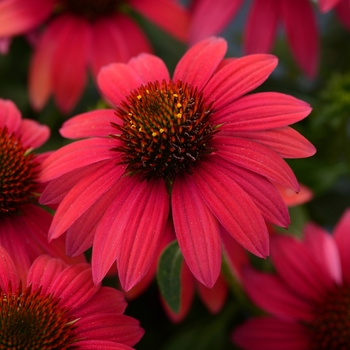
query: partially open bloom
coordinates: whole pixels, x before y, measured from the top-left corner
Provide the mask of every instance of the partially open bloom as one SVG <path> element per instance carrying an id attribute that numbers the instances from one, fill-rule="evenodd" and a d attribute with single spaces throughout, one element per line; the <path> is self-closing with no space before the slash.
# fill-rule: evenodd
<path id="1" fill-rule="evenodd" d="M 276 93 L 260 93 L 245 95 L 263 82 L 277 65 L 276 57 L 269 55 L 253 55 L 234 60 L 223 60 L 227 47 L 226 41 L 219 38 L 210 38 L 193 46 L 179 62 L 171 79 L 163 61 L 153 55 L 142 54 L 126 63 L 116 63 L 102 68 L 98 78 L 100 88 L 115 109 L 96 110 L 72 118 L 63 125 L 60 133 L 66 138 L 87 138 L 60 148 L 44 161 L 40 178 L 42 182 L 51 181 L 41 197 L 42 204 L 60 202 L 49 233 L 50 239 L 55 238 L 67 231 L 67 254 L 72 255 L 83 252 L 93 244 L 92 259 L 93 276 L 96 283 L 102 279 L 116 259 L 121 285 L 126 291 L 142 279 L 156 257 L 168 217 L 172 216 L 177 239 L 186 263 L 195 277 L 207 287 L 212 287 L 219 276 L 221 265 L 221 245 L 220 230 L 222 225 L 245 249 L 260 257 L 266 257 L 269 252 L 268 232 L 265 221 L 285 227 L 289 224 L 288 210 L 271 180 L 298 191 L 299 186 L 293 173 L 282 157 L 306 157 L 314 154 L 315 149 L 306 139 L 286 125 L 302 119 L 310 113 L 309 104 L 287 95 Z"/>
<path id="2" fill-rule="evenodd" d="M 187 40 L 188 21 L 187 12 L 174 0 L 78 0 L 73 1 L 63 0 L 50 1 L 52 10 L 55 15 L 45 26 L 37 45 L 31 62 L 29 76 L 29 90 L 31 102 L 34 108 L 40 110 L 46 103 L 52 93 L 57 105 L 61 111 L 68 113 L 74 108 L 82 93 L 87 81 L 87 68 L 91 68 L 94 79 L 103 65 L 113 62 L 125 62 L 132 57 L 142 52 L 151 52 L 151 47 L 149 41 L 141 29 L 132 18 L 131 11 L 136 11 L 181 41 Z M 35 0 L 47 8 L 47 0 Z"/>
<path id="3" fill-rule="evenodd" d="M 245 54 L 270 52 L 272 48 L 277 31 L 279 22 L 282 22 L 285 29 L 288 42 L 292 53 L 297 63 L 305 74 L 312 78 L 316 75 L 318 67 L 319 53 L 319 42 L 317 25 L 311 2 L 307 0 L 253 0 L 250 11 L 248 15 L 244 36 L 244 50 Z"/>
<path id="4" fill-rule="evenodd" d="M 126 350 L 138 342 L 143 334 L 138 321 L 123 314 L 126 307 L 126 303 L 121 292 L 112 288 L 95 285 L 92 281 L 90 264 L 66 265 L 62 260 L 44 255 L 37 258 L 33 263 L 24 279 L 21 279 L 11 258 L 0 245 L 0 338 L 2 349 L 107 349 Z"/>
<path id="5" fill-rule="evenodd" d="M 0 99 L 0 244 L 8 251 L 18 267 L 26 270 L 37 256 L 45 253 L 60 257 L 68 261 L 84 261 L 83 256 L 72 259 L 65 256 L 64 243 L 64 237 L 52 243 L 48 243 L 47 235 L 52 219 L 52 215 L 38 205 L 38 198 L 43 188 L 42 184 L 37 182 L 39 165 L 46 155 L 36 155 L 32 151 L 39 147 L 49 138 L 50 132 L 48 127 L 32 120 L 21 118 L 20 112 L 12 101 Z"/>
<path id="6" fill-rule="evenodd" d="M 270 315 L 252 318 L 233 332 L 233 341 L 245 350 L 278 350 L 282 349 L 291 350 L 313 350 L 348 349 L 350 345 L 349 320 L 350 306 L 350 260 L 349 256 L 350 238 L 350 209 L 348 209 L 335 227 L 332 235 L 317 225 L 311 223 L 305 226 L 303 241 L 289 236 L 275 235 L 271 240 L 271 256 L 276 273 L 272 274 L 262 273 L 249 268 L 244 275 L 243 280 L 246 291 L 253 301 Z"/>
<path id="7" fill-rule="evenodd" d="M 319 0 L 319 6 L 322 12 L 327 12 L 334 8 L 339 19 L 345 27 L 349 30 L 350 30 L 350 0 Z"/>

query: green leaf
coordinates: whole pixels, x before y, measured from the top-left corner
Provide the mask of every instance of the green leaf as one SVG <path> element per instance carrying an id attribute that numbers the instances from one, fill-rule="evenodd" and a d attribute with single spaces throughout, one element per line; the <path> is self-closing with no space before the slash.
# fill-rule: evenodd
<path id="1" fill-rule="evenodd" d="M 181 269 L 183 258 L 177 242 L 176 240 L 168 245 L 164 250 L 158 262 L 157 277 L 158 284 L 162 295 L 166 302 L 173 312 L 178 313 L 180 310 L 180 304 L 181 300 L 180 296 L 181 292 L 181 284 L 180 279 L 181 273 Z"/>

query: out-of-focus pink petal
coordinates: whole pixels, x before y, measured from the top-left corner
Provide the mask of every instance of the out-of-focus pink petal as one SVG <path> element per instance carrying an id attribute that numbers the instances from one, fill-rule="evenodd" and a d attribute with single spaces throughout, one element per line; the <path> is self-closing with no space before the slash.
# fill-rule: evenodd
<path id="1" fill-rule="evenodd" d="M 342 274 L 342 270 L 339 252 L 334 236 L 331 235 L 322 228 L 317 225 L 312 223 L 307 223 L 303 230 L 304 236 L 304 243 L 313 256 L 314 260 L 318 262 L 323 270 L 326 271 L 324 275 L 330 275 L 333 280 L 339 285 L 341 285 L 343 281 Z"/>
<path id="2" fill-rule="evenodd" d="M 176 235 L 179 243 L 180 249 L 189 268 L 197 280 L 210 288 L 214 285 L 220 273 L 221 263 L 221 245 L 219 225 L 217 220 L 204 201 L 201 197 L 194 183 L 192 176 L 186 175 L 183 177 L 178 176 L 175 181 L 172 192 L 172 211 Z"/>
<path id="3" fill-rule="evenodd" d="M 57 238 L 62 234 L 88 209 L 107 191 L 110 189 L 113 184 L 123 171 L 122 167 L 117 167 L 111 161 L 98 169 L 88 177 L 81 179 L 81 181 L 70 190 L 58 207 L 51 225 L 48 235 L 49 239 Z"/>
<path id="4" fill-rule="evenodd" d="M 228 23 L 232 20 L 238 11 L 242 4 L 243 0 L 226 0 L 222 1 L 210 0 L 198 0 L 191 2 L 190 12 L 191 18 L 189 34 L 189 41 L 191 45 L 210 36 L 215 35 L 225 28 Z"/>
<path id="5" fill-rule="evenodd" d="M 229 136 L 235 136 L 250 139 L 263 144 L 273 150 L 283 158 L 300 158 L 309 157 L 315 154 L 316 150 L 314 146 L 305 138 L 295 130 L 289 127 L 284 127 L 271 130 L 266 130 L 247 132 L 244 131 L 240 132 L 231 132 Z M 223 132 L 225 129 L 225 125 L 222 128 Z"/>
<path id="6" fill-rule="evenodd" d="M 299 296 L 284 283 L 279 277 L 256 271 L 250 268 L 244 269 L 243 284 L 246 291 L 255 304 L 264 310 L 274 315 L 283 319 L 296 319 L 304 321 L 309 321 L 313 319 L 315 310 L 316 300 L 315 304 Z"/>
<path id="7" fill-rule="evenodd" d="M 203 92 L 207 103 L 213 102 L 213 108 L 219 110 L 240 97 L 246 93 L 251 91 L 263 83 L 275 68 L 278 62 L 275 56 L 264 54 L 256 54 L 254 55 L 249 55 L 235 60 L 226 65 L 216 73 L 206 86 Z"/>
<path id="8" fill-rule="evenodd" d="M 350 285 L 350 253 L 349 255 L 350 247 L 350 209 L 347 209 L 344 213 L 341 218 L 338 222 L 333 231 L 334 238 L 337 245 L 341 261 L 344 282 Z"/>
<path id="9" fill-rule="evenodd" d="M 41 0 L 34 0 L 30 1 L 22 0 L 2 0 L 0 3 L 0 37 L 16 35 L 25 32 L 38 25 L 48 17 L 53 9 L 54 4 L 54 0 L 49 0 L 45 1 Z"/>
<path id="10" fill-rule="evenodd" d="M 147 53 L 143 53 L 131 59 L 128 64 L 132 68 L 133 68 L 138 75 L 142 80 L 144 84 L 150 82 L 158 80 L 160 82 L 163 80 L 169 81 L 169 73 L 167 68 L 165 64 L 161 59 L 156 56 Z"/>
<path id="11" fill-rule="evenodd" d="M 280 3 L 273 0 L 254 0 L 246 22 L 244 33 L 244 54 L 267 53 L 271 51 L 274 41 L 277 29 L 277 26 L 280 8 Z"/>
<path id="12" fill-rule="evenodd" d="M 337 15 L 339 19 L 342 23 L 346 29 L 350 30 L 350 1 L 348 0 L 341 0 L 339 4 L 337 4 L 335 8 Z"/>
<path id="13" fill-rule="evenodd" d="M 312 190 L 304 185 L 300 184 L 300 189 L 299 193 L 297 193 L 289 188 L 283 186 L 277 183 L 274 183 L 274 185 L 277 189 L 278 190 L 287 206 L 290 207 L 303 204 L 309 201 L 313 198 L 313 194 Z"/>
<path id="14" fill-rule="evenodd" d="M 325 13 L 329 11 L 338 3 L 343 0 L 318 0 L 318 4 L 320 9 L 323 13 Z"/>
<path id="15" fill-rule="evenodd" d="M 96 110 L 80 114 L 66 121 L 62 126 L 60 130 L 60 133 L 63 137 L 73 139 L 85 138 L 94 137 L 108 137 L 114 130 L 111 126 L 111 122 L 118 123 L 119 119 L 115 115 L 115 110 L 111 109 L 103 109 L 99 110 Z"/>
<path id="16" fill-rule="evenodd" d="M 111 266 L 113 261 L 113 257 L 117 259 L 117 264 L 120 282 L 123 289 L 128 291 L 143 278 L 151 266 L 155 258 L 161 241 L 169 211 L 169 201 L 165 185 L 163 181 L 141 181 L 137 175 L 131 178 L 123 178 L 119 179 L 121 191 L 115 199 L 113 204 L 107 211 L 100 223 L 95 237 L 92 258 L 92 263 L 94 270 L 94 281 L 100 281 L 105 275 Z M 157 210 L 155 210 L 155 204 L 157 204 Z M 108 215 L 114 213 L 114 216 Z M 103 256 L 103 260 L 99 257 Z"/>
<path id="17" fill-rule="evenodd" d="M 291 96 L 280 93 L 270 92 L 263 92 L 244 96 L 228 106 L 221 111 L 213 114 L 213 121 L 219 124 L 226 123 L 222 129 L 234 132 L 243 131 L 254 131 L 279 128 L 294 123 L 303 119 L 311 112 L 311 108 L 309 104 Z"/>
<path id="18" fill-rule="evenodd" d="M 103 93 L 109 102 L 116 106 L 120 105 L 121 101 L 125 100 L 126 96 L 130 95 L 130 92 L 142 85 L 143 81 L 142 80 L 135 71 L 135 70 L 126 64 L 122 63 L 112 63 L 108 65 L 103 67 L 102 67 L 99 73 L 97 78 L 98 84 Z"/>
<path id="19" fill-rule="evenodd" d="M 60 301 L 64 307 L 69 308 L 73 307 L 78 308 L 86 302 L 99 290 L 100 286 L 96 286 L 92 281 L 91 274 L 91 267 L 87 264 L 76 264 L 78 265 L 69 266 L 58 275 L 49 288 L 48 291 L 56 296 Z"/>
<path id="20" fill-rule="evenodd" d="M 286 30 L 287 38 L 293 54 L 300 67 L 305 73 L 305 74 L 311 78 L 315 77 L 318 69 L 319 53 L 319 45 L 318 32 L 316 20 L 312 7 L 312 4 L 304 0 L 296 0 L 292 1 L 288 0 L 281 0 L 281 6 L 282 14 Z"/>
<path id="21" fill-rule="evenodd" d="M 188 50 L 177 64 L 174 74 L 174 81 L 181 80 L 195 87 L 200 91 L 210 79 L 225 55 L 227 48 L 227 44 L 224 39 L 212 37 L 198 43 Z"/>
<path id="22" fill-rule="evenodd" d="M 176 38 L 182 41 L 186 42 L 188 38 L 189 16 L 188 12 L 182 7 L 179 3 L 172 0 L 157 0 L 156 2 L 152 0 L 129 0 L 129 2 L 133 8 L 134 8 L 151 21 L 167 32 L 172 35 Z"/>
<path id="23" fill-rule="evenodd" d="M 291 188 L 296 191 L 299 191 L 299 185 L 293 172 L 284 160 L 275 152 L 263 145 L 246 139 L 240 138 L 226 137 L 218 135 L 212 139 L 212 146 L 217 149 L 219 155 L 228 161 L 256 173 L 262 175 L 275 182 L 281 183 L 283 185 Z"/>
<path id="24" fill-rule="evenodd" d="M 225 173 L 216 168 L 213 164 L 209 162 L 201 162 L 193 171 L 192 175 L 198 191 L 208 206 L 215 216 L 224 227 L 243 247 L 259 257 L 266 257 L 269 253 L 269 239 L 265 222 L 262 217 L 261 213 L 252 200 L 240 186 Z"/>
<path id="25" fill-rule="evenodd" d="M 60 259 L 54 259 L 48 255 L 41 255 L 34 261 L 29 271 L 28 275 L 27 284 L 32 286 L 32 291 L 36 291 L 40 288 L 43 295 L 47 294 L 51 285 L 52 285 L 55 280 L 64 269 L 67 268 L 67 264 Z"/>
<path id="26" fill-rule="evenodd" d="M 7 37 L 4 37 L 0 38 L 0 54 L 5 55 L 9 52 L 9 48 L 11 44 L 12 41 L 11 38 Z"/>
<path id="27" fill-rule="evenodd" d="M 21 136 L 21 140 L 24 147 L 37 148 L 44 144 L 48 140 L 50 136 L 50 129 L 48 126 L 40 124 L 33 120 L 27 119 L 23 119 L 20 128 L 18 132 Z"/>
<path id="28" fill-rule="evenodd" d="M 70 171 L 107 159 L 112 158 L 115 153 L 116 157 L 116 163 L 118 159 L 117 153 L 110 151 L 111 148 L 116 146 L 118 141 L 113 139 L 93 138 L 72 143 L 59 149 L 49 156 L 41 165 L 42 171 L 37 180 L 41 182 L 46 182 L 56 178 Z"/>
<path id="29" fill-rule="evenodd" d="M 55 39 L 57 43 L 55 54 L 52 63 L 52 87 L 55 99 L 59 108 L 66 113 L 70 112 L 77 102 L 81 95 L 86 82 L 86 72 L 91 42 L 91 29 L 88 22 L 84 19 L 78 17 L 66 15 L 62 15 L 64 18 L 64 29 L 59 37 Z"/>
<path id="30" fill-rule="evenodd" d="M 19 279 L 17 273 L 15 265 L 10 256 L 5 249 L 1 246 L 0 247 L 0 289 L 2 293 L 3 293 L 8 290 L 9 284 L 10 282 L 12 290 L 14 293 L 17 289 L 19 283 Z"/>
<path id="31" fill-rule="evenodd" d="M 252 318 L 242 325 L 236 328 L 232 336 L 232 341 L 245 350 L 308 350 L 312 348 L 311 334 L 306 327 L 293 320 L 285 320 L 269 317 L 261 317 L 257 318 Z"/>
<path id="32" fill-rule="evenodd" d="M 50 23 L 39 39 L 30 63 L 28 83 L 29 87 L 29 100 L 34 109 L 41 110 L 44 106 L 52 92 L 52 64 L 55 54 L 57 46 L 57 40 L 61 35 L 65 28 L 64 25 L 65 24 L 64 17 L 58 17 Z"/>
<path id="33" fill-rule="evenodd" d="M 9 134 L 13 133 L 17 134 L 17 132 L 20 127 L 22 121 L 21 118 L 21 114 L 20 112 L 14 103 L 10 100 L 8 100 L 0 99 L 0 127 L 3 128 L 6 126 Z"/>
<path id="34" fill-rule="evenodd" d="M 274 235 L 271 239 L 271 256 L 275 267 L 279 275 L 292 292 L 293 290 L 295 295 L 310 303 L 324 300 L 325 294 L 334 287 L 335 283 L 331 275 L 320 266 L 309 251 L 302 242 L 298 241 L 293 237 L 284 235 Z"/>
<path id="35" fill-rule="evenodd" d="M 198 292 L 203 302 L 212 314 L 218 313 L 222 308 L 226 300 L 228 292 L 228 288 L 226 283 L 221 274 L 212 288 L 206 288 L 203 284 L 199 283 L 197 284 Z"/>
<path id="36" fill-rule="evenodd" d="M 220 170 L 221 172 L 226 174 L 244 190 L 248 194 L 260 211 L 266 221 L 282 227 L 287 227 L 290 223 L 288 211 L 285 204 L 274 185 L 266 178 L 243 168 L 227 162 L 220 156 L 209 158 L 214 167 Z"/>

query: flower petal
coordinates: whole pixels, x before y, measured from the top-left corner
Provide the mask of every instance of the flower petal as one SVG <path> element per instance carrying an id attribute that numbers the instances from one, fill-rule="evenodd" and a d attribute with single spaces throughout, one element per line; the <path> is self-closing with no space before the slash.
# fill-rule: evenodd
<path id="1" fill-rule="evenodd" d="M 189 268 L 197 280 L 210 288 L 214 285 L 219 275 L 221 267 L 221 246 L 219 226 L 217 220 L 201 197 L 190 175 L 186 175 L 183 177 L 178 176 L 175 181 L 172 191 L 172 212 L 175 230 L 180 249 Z"/>
<path id="2" fill-rule="evenodd" d="M 49 139 L 50 135 L 50 129 L 48 126 L 40 124 L 33 120 L 27 119 L 23 119 L 18 133 L 21 135 L 21 140 L 24 147 L 37 148 L 41 146 Z"/>
<path id="3" fill-rule="evenodd" d="M 0 99 L 0 125 L 2 129 L 5 125 L 7 127 L 8 133 L 17 133 L 18 129 L 20 128 L 21 122 L 21 114 L 16 105 L 10 100 L 8 100 Z"/>
<path id="4" fill-rule="evenodd" d="M 217 72 L 206 86 L 203 91 L 206 102 L 209 104 L 213 102 L 213 108 L 219 110 L 248 92 L 253 90 L 264 82 L 275 68 L 278 62 L 275 56 L 264 54 L 255 54 L 236 59 L 226 65 Z"/>
<path id="5" fill-rule="evenodd" d="M 19 284 L 19 280 L 16 269 L 15 265 L 10 256 L 5 249 L 1 246 L 0 247 L 0 289 L 2 293 L 8 291 L 9 285 L 10 283 L 13 293 L 17 288 Z"/>
<path id="6" fill-rule="evenodd" d="M 212 37 L 198 43 L 188 50 L 177 64 L 174 74 L 174 81 L 181 80 L 196 87 L 200 92 L 212 76 L 225 55 L 227 48 L 227 44 L 224 39 Z"/>

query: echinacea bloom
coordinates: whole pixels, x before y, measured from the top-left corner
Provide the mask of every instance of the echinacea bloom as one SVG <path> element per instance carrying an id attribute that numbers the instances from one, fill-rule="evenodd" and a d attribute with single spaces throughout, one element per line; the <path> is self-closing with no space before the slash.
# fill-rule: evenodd
<path id="1" fill-rule="evenodd" d="M 270 274 L 256 271 L 252 269 L 247 270 L 243 278 L 243 283 L 248 294 L 256 305 L 268 313 L 268 315 L 251 318 L 245 323 L 237 328 L 233 334 L 233 341 L 246 350 L 253 350 L 257 349 L 266 350 L 319 350 L 346 349 L 350 348 L 349 320 L 350 284 L 350 261 L 349 257 L 350 239 L 350 209 L 347 209 L 334 229 L 332 235 L 319 226 L 311 223 L 305 226 L 303 241 L 291 236 L 275 235 L 271 240 L 271 258 L 277 273 Z"/>
<path id="2" fill-rule="evenodd" d="M 50 132 L 48 127 L 32 120 L 21 118 L 20 112 L 12 101 L 0 99 L 0 231 L 0 244 L 8 251 L 18 267 L 26 270 L 37 256 L 45 253 L 60 257 L 68 262 L 79 261 L 84 261 L 83 257 L 71 258 L 65 257 L 65 248 L 64 237 L 49 244 L 47 235 L 52 219 L 52 215 L 38 205 L 38 198 L 43 188 L 42 184 L 37 182 L 39 164 L 44 159 L 45 155 L 34 155 L 33 150 L 41 146 L 49 138 Z"/>
<path id="3" fill-rule="evenodd" d="M 189 8 L 190 15 L 189 38 L 189 42 L 191 45 L 213 35 L 218 35 L 233 19 L 242 5 L 243 0 L 191 0 Z"/>
<path id="4" fill-rule="evenodd" d="M 321 11 L 325 13 L 329 11 L 334 8 L 339 19 L 345 27 L 349 30 L 350 30 L 350 0 L 319 0 L 319 6 Z"/>
<path id="5" fill-rule="evenodd" d="M 123 314 L 127 305 L 121 292 L 115 289 L 93 284 L 90 265 L 85 263 L 68 266 L 62 260 L 43 255 L 35 260 L 28 271 L 25 279 L 21 279 L 11 258 L 0 245 L 0 301 L 1 309 L 0 318 L 1 322 L 0 337 L 2 349 L 107 349 L 126 350 L 138 342 L 144 333 L 137 320 Z"/>
<path id="6" fill-rule="evenodd" d="M 177 239 L 186 263 L 196 279 L 208 287 L 212 287 L 220 274 L 221 262 L 221 245 L 220 230 L 222 225 L 245 249 L 260 257 L 266 257 L 269 252 L 269 241 L 266 221 L 285 227 L 289 224 L 288 210 L 271 180 L 298 191 L 299 185 L 292 171 L 283 158 L 306 157 L 314 154 L 315 149 L 306 139 L 286 125 L 305 118 L 311 111 L 309 104 L 284 94 L 267 92 L 245 95 L 266 80 L 278 63 L 274 56 L 262 54 L 248 56 L 234 60 L 223 60 L 227 47 L 226 41 L 220 38 L 210 38 L 192 46 L 178 64 L 171 79 L 163 60 L 149 54 L 142 54 L 126 63 L 116 63 L 102 68 L 98 78 L 99 87 L 115 108 L 88 112 L 77 116 L 64 123 L 60 133 L 67 138 L 86 138 L 60 148 L 42 163 L 41 182 L 51 181 L 40 199 L 41 203 L 60 203 L 49 232 L 49 239 L 57 238 L 67 230 L 67 254 L 72 255 L 80 253 L 92 246 L 92 265 L 94 281 L 98 284 L 116 259 L 121 285 L 127 291 L 143 278 L 156 257 L 169 215 L 171 215 Z"/>
<path id="7" fill-rule="evenodd" d="M 308 76 L 312 78 L 316 75 L 318 67 L 319 55 L 319 42 L 317 25 L 311 2 L 308 0 L 253 0 L 251 6 L 247 19 L 244 35 L 244 50 L 245 54 L 260 53 L 266 53 L 271 51 L 280 21 L 285 29 L 287 39 L 293 56 L 303 72 Z"/>
<path id="8" fill-rule="evenodd" d="M 58 108 L 66 114 L 74 108 L 82 93 L 87 81 L 87 69 L 90 68 L 94 79 L 102 66 L 114 62 L 125 62 L 134 56 L 142 52 L 151 52 L 151 47 L 149 41 L 141 29 L 130 16 L 130 12 L 136 11 L 178 39 L 183 41 L 187 40 L 188 20 L 187 12 L 175 0 L 99 0 L 79 1 L 55 0 L 55 16 L 44 28 L 36 48 L 31 62 L 29 76 L 29 88 L 30 100 L 34 108 L 38 110 L 43 108 L 52 93 Z M 42 4 L 48 0 L 41 0 Z"/>

